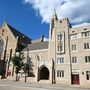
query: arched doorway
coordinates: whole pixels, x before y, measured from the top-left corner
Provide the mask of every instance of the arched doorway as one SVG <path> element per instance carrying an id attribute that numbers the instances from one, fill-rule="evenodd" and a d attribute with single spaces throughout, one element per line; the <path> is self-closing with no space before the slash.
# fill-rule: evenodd
<path id="1" fill-rule="evenodd" d="M 48 80 L 49 78 L 49 71 L 47 67 L 42 67 L 40 71 L 40 80 Z"/>

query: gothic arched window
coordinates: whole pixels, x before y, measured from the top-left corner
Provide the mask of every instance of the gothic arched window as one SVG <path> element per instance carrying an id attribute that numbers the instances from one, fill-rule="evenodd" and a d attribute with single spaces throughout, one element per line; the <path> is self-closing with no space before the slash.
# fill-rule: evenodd
<path id="1" fill-rule="evenodd" d="M 3 51 L 4 46 L 4 42 L 1 38 L 0 41 L 0 53 L 4 52 Z"/>

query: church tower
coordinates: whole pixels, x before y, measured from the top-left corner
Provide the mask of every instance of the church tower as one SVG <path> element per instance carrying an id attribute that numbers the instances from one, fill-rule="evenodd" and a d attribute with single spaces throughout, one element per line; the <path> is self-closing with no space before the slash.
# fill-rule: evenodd
<path id="1" fill-rule="evenodd" d="M 49 37 L 49 52 L 48 50 L 49 54 L 49 57 L 48 57 L 50 61 L 52 66 L 51 69 L 51 76 L 52 78 L 51 79 L 52 83 L 55 83 L 55 66 L 54 68 L 55 64 L 54 66 L 55 62 L 55 50 L 56 52 L 55 47 L 56 47 L 55 44 L 55 34 L 56 32 L 55 27 L 58 20 L 58 19 L 55 9 L 51 19 L 50 24 Z M 52 67 L 53 67 L 53 68 L 52 69 Z"/>
<path id="2" fill-rule="evenodd" d="M 58 19 L 55 9 L 51 19 L 51 29 L 53 29 L 55 24 L 55 21 L 58 20 Z"/>
<path id="3" fill-rule="evenodd" d="M 53 29 L 55 26 L 55 24 L 58 19 L 57 15 L 55 10 L 54 10 L 50 23 L 50 34 L 49 32 L 50 39 L 52 37 L 52 33 Z"/>
<path id="4" fill-rule="evenodd" d="M 62 80 L 58 80 L 58 73 L 61 72 L 65 74 L 67 72 L 65 68 L 64 69 L 65 64 L 67 66 L 69 76 L 67 77 L 70 78 L 70 73 L 71 73 L 70 70 L 70 54 L 69 56 L 70 52 L 70 48 L 69 45 L 70 47 L 69 43 L 70 45 L 69 38 L 69 27 L 70 29 L 69 24 L 69 20 L 67 18 L 58 20 L 58 18 L 56 13 L 55 10 L 52 16 L 50 24 L 49 37 L 49 61 L 50 59 L 51 63 L 55 63 L 51 65 L 54 65 L 52 69 L 52 78 L 53 76 L 52 80 L 54 83 L 59 81 L 60 83 L 61 81 Z M 62 60 L 63 63 L 66 63 L 61 65 L 60 66 L 59 62 L 62 62 L 59 60 Z M 68 83 L 70 83 L 70 79 L 68 81 Z"/>

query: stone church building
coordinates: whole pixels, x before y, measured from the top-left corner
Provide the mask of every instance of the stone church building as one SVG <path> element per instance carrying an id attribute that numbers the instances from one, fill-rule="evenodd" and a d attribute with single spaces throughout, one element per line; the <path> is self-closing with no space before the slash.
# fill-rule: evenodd
<path id="1" fill-rule="evenodd" d="M 4 39 L 2 40 L 7 40 L 5 37 L 8 36 L 8 43 L 9 42 L 7 46 L 7 52 L 9 52 L 9 54 L 5 54 L 7 55 L 7 59 L 11 57 L 10 54 L 10 50 L 12 49 L 12 54 L 15 53 L 15 50 L 18 44 L 16 43 L 27 45 L 22 51 L 23 52 L 25 57 L 25 59 L 26 63 L 29 57 L 30 60 L 33 64 L 33 68 L 31 72 L 34 74 L 30 77 L 26 77 L 29 82 L 48 83 L 52 83 L 68 85 L 77 85 L 86 86 L 90 87 L 90 25 L 80 27 L 76 28 L 72 28 L 69 22 L 68 18 L 63 19 L 59 20 L 55 11 L 51 19 L 49 31 L 49 41 L 44 41 L 44 37 L 43 35 L 40 39 L 36 40 L 35 41 L 30 39 L 24 35 L 19 32 L 19 34 L 16 33 L 15 35 L 13 34 L 16 30 L 8 27 L 11 26 L 6 23 L 4 23 L 4 24 L 0 31 L 1 37 Z M 22 38 L 21 42 L 18 41 L 17 38 L 19 35 L 20 34 Z M 20 76 L 23 81 L 23 77 L 22 72 Z M 2 46 L 5 47 L 3 44 L 2 42 Z M 8 77 L 13 77 L 12 75 Z M 1 57 L 2 59 L 2 54 Z M 8 46 L 9 44 L 9 48 Z"/>
<path id="2" fill-rule="evenodd" d="M 30 44 L 25 48 L 24 47 L 23 51 L 26 57 L 26 61 L 27 60 L 27 56 L 28 54 L 30 58 L 34 65 L 33 70 L 33 74 L 34 72 L 35 77 L 30 77 L 33 79 L 29 79 L 32 81 L 30 82 L 52 83 L 56 83 L 60 84 L 71 85 L 75 84 L 76 85 L 89 86 L 90 84 L 90 25 L 76 28 L 72 28 L 70 24 L 68 19 L 67 18 L 60 20 L 58 20 L 56 13 L 54 13 L 51 20 L 50 24 L 49 37 L 49 41 L 43 41 L 43 37 L 42 40 L 35 41 Z"/>
<path id="3" fill-rule="evenodd" d="M 4 22 L 1 28 L 0 29 L 0 75 L 2 75 L 3 71 L 2 73 L 3 69 L 4 69 L 6 73 L 6 77 L 9 69 L 11 73 L 12 74 L 9 74 L 13 76 L 14 72 L 13 67 L 11 60 L 12 56 L 18 51 L 21 51 L 24 47 L 24 45 L 27 45 L 31 43 L 31 39 L 26 36 L 25 35 L 21 33 L 17 30 L 11 26 L 6 22 L 4 20 Z M 6 63 L 5 67 L 7 68 L 3 68 L 3 63 Z"/>

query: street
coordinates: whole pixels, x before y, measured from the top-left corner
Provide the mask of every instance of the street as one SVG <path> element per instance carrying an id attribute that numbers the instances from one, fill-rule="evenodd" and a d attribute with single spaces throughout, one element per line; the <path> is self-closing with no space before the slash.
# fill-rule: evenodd
<path id="1" fill-rule="evenodd" d="M 76 87 L 62 86 L 54 84 L 55 85 L 50 84 L 46 84 L 34 83 L 30 84 L 30 83 L 19 82 L 7 80 L 0 80 L 0 90 L 90 90 L 90 87 L 89 89 Z"/>

